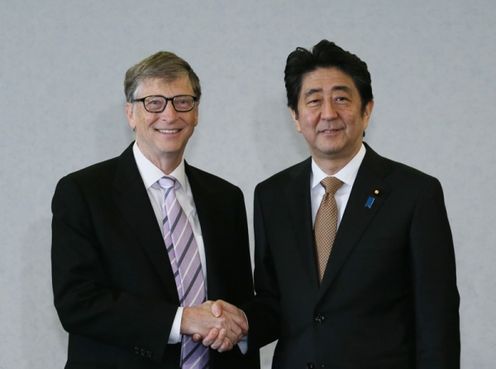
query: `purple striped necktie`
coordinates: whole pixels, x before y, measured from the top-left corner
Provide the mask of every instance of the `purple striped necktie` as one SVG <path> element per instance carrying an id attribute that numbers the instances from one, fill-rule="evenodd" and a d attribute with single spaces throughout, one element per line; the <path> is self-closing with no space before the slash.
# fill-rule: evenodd
<path id="1" fill-rule="evenodd" d="M 187 307 L 202 304 L 206 299 L 206 293 L 204 279 L 197 244 L 190 224 L 176 197 L 175 188 L 178 184 L 175 178 L 164 176 L 157 182 L 166 191 L 163 206 L 163 215 L 164 239 L 174 275 L 181 306 Z M 181 354 L 181 369 L 207 369 L 209 360 L 209 349 L 200 343 L 196 343 L 188 336 L 183 336 Z"/>

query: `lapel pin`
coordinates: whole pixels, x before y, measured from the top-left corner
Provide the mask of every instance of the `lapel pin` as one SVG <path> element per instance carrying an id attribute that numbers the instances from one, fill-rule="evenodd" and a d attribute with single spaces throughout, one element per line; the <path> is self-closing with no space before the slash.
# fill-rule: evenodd
<path id="1" fill-rule="evenodd" d="M 379 196 L 381 192 L 380 191 L 379 189 L 374 189 L 373 191 L 373 195 L 369 195 L 364 206 L 365 207 L 371 209 L 375 201 L 376 196 Z"/>
<path id="2" fill-rule="evenodd" d="M 367 199 L 366 204 L 365 202 L 365 207 L 370 209 L 372 206 L 375 200 L 375 197 L 371 196 L 370 195 Z"/>

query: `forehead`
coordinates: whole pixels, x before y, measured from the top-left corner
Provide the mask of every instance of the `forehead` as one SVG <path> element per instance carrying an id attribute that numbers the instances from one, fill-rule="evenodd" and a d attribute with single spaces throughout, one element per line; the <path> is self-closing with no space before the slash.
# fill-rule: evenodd
<path id="1" fill-rule="evenodd" d="M 171 96 L 183 94 L 193 95 L 193 89 L 190 81 L 187 75 L 181 75 L 174 79 L 156 78 L 147 78 L 140 81 L 137 87 L 136 92 L 140 94 L 153 95 L 158 95 Z"/>
<path id="2" fill-rule="evenodd" d="M 351 77 L 339 69 L 334 67 L 328 68 L 319 68 L 304 75 L 302 82 L 301 92 L 300 96 L 303 96 L 309 93 L 316 92 L 331 92 L 334 90 L 347 90 L 353 93 L 359 93 Z"/>

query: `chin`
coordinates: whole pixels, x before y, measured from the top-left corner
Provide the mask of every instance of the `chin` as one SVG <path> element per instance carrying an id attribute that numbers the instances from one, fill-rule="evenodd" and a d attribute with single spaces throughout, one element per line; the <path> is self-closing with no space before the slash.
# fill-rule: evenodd
<path id="1" fill-rule="evenodd" d="M 320 149 L 319 150 L 323 155 L 330 156 L 338 154 L 343 151 L 342 147 L 332 146 L 328 146 Z"/>

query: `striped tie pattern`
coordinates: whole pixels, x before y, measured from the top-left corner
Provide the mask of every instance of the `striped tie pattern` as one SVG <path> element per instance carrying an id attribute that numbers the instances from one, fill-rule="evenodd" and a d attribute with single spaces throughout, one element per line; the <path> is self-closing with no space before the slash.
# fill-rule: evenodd
<path id="1" fill-rule="evenodd" d="M 332 248 L 337 230 L 338 210 L 334 195 L 338 189 L 342 186 L 343 182 L 334 177 L 327 177 L 321 181 L 321 185 L 325 188 L 325 193 L 323 197 L 315 219 L 314 231 L 315 237 L 316 249 L 320 280 L 322 280 Z"/>
<path id="2" fill-rule="evenodd" d="M 176 197 L 175 190 L 177 183 L 175 178 L 164 176 L 157 182 L 165 191 L 163 214 L 164 239 L 174 275 L 181 306 L 192 306 L 202 304 L 206 299 L 206 293 L 204 279 L 198 249 L 191 226 Z M 188 336 L 183 336 L 181 354 L 181 369 L 208 369 L 209 349 L 200 343 L 196 343 Z"/>

